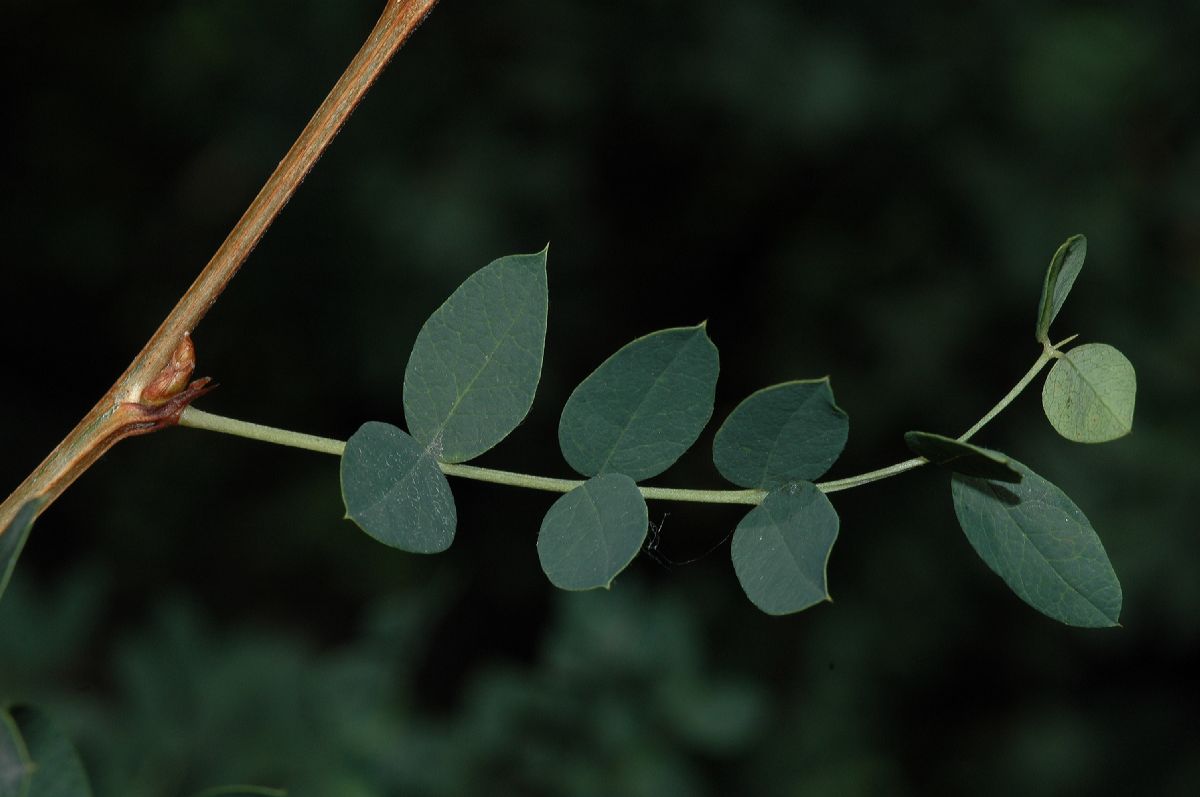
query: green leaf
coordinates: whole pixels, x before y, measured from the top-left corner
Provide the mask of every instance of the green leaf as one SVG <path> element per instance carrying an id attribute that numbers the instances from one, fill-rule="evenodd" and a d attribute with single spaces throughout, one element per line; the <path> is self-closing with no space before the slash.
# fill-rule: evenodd
<path id="1" fill-rule="evenodd" d="M 348 517 L 368 534 L 384 544 L 413 553 L 436 553 L 447 549 L 453 541 L 456 523 L 456 509 L 449 485 L 434 456 L 411 437 L 396 427 L 378 422 L 367 422 L 348 441 L 341 461 L 341 484 Z"/>
<path id="2" fill-rule="evenodd" d="M 623 474 L 611 473 L 594 477 L 564 495 L 554 503 L 543 520 L 537 542 L 538 556 L 544 571 L 554 586 L 569 590 L 584 590 L 610 586 L 614 578 L 629 565 L 640 549 L 647 534 L 648 514 L 646 503 L 633 479 Z"/>
<path id="3" fill-rule="evenodd" d="M 24 740 L 16 723 L 6 709 L 0 709 L 0 797 L 27 797 L 33 770 L 33 765 Z"/>
<path id="4" fill-rule="evenodd" d="M 946 469 L 966 475 L 1013 483 L 1021 481 L 1021 474 L 1011 466 L 1009 458 L 1001 453 L 937 434 L 915 431 L 909 431 L 904 436 L 905 441 L 912 452 Z"/>
<path id="5" fill-rule="evenodd" d="M 23 504 L 9 525 L 0 536 L 0 597 L 2 597 L 14 570 L 18 559 L 40 509 L 45 503 L 45 499 L 35 498 Z"/>
<path id="6" fill-rule="evenodd" d="M 1134 367 L 1120 351 L 1106 344 L 1092 343 L 1073 348 L 1056 361 L 1045 381 L 1042 394 L 1043 408 L 1051 424 L 1060 435 L 1075 442 L 1094 443 L 1107 442 L 1131 433 L 1136 393 L 1136 377 Z"/>
<path id="7" fill-rule="evenodd" d="M 717 350 L 701 326 L 667 329 L 633 340 L 605 361 L 574 390 L 565 405 L 559 424 L 559 442 L 566 460 L 577 471 L 586 476 L 612 472 L 623 473 L 638 481 L 657 475 L 672 465 L 695 441 L 712 415 L 719 360 Z"/>
<path id="8" fill-rule="evenodd" d="M 10 709 L 7 713 L 20 735 L 32 766 L 24 791 L 5 792 L 4 785 L 0 785 L 0 796 L 19 795 L 26 797 L 91 797 L 92 792 L 83 766 L 72 744 L 57 728 L 43 712 L 23 706 Z M 0 784 L 4 784 L 4 775 L 0 774 Z"/>
<path id="9" fill-rule="evenodd" d="M 1039 307 L 1036 335 L 1037 340 L 1044 343 L 1049 341 L 1049 327 L 1061 309 L 1083 265 L 1086 256 L 1087 242 L 1084 235 L 1074 235 L 1066 240 L 1055 253 L 1047 270 Z"/>
<path id="10" fill-rule="evenodd" d="M 972 546 L 986 563 L 1023 600 L 1046 615 L 1071 626 L 1106 627 L 1117 625 L 1122 603 L 1121 587 L 1100 541 L 1085 515 L 1061 490 L 1020 463 L 1009 461 L 1023 476 L 1021 484 L 1010 485 L 959 475 L 952 477 L 952 494 L 957 518 Z"/>
<path id="11" fill-rule="evenodd" d="M 445 463 L 464 462 L 490 449 L 512 432 L 529 412 L 540 377 L 547 325 L 548 297 L 546 267 L 547 249 L 537 254 L 508 256 L 496 260 L 468 278 L 426 322 L 417 336 L 405 373 L 403 398 L 406 421 L 411 435 Z"/>
<path id="12" fill-rule="evenodd" d="M 779 487 L 767 495 L 762 502 L 745 516 L 736 528 L 731 546 L 731 555 L 737 578 L 750 600 L 764 612 L 775 615 L 799 612 L 829 598 L 825 569 L 839 529 L 839 517 L 825 494 L 808 481 Z"/>
<path id="13" fill-rule="evenodd" d="M 828 377 L 816 380 L 794 381 L 765 388 L 749 396 L 732 411 L 715 435 L 713 446 L 713 458 L 718 471 L 728 480 L 743 487 L 769 489 L 795 481 L 813 480 L 825 473 L 842 452 L 848 436 L 848 415 L 835 404 Z"/>

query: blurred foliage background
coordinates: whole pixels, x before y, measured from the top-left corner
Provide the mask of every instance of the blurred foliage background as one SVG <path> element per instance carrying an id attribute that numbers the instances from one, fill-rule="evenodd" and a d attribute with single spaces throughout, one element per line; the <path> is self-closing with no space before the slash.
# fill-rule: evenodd
<path id="1" fill-rule="evenodd" d="M 1125 588 L 1124 629 L 1093 633 L 1061 627 L 1024 606 L 977 559 L 956 526 L 945 476 L 925 470 L 835 496 L 843 528 L 829 571 L 835 602 L 786 619 L 761 616 L 739 591 L 723 540 L 741 515 L 736 508 L 652 504 L 664 556 L 693 564 L 668 568 L 641 557 L 607 594 L 557 593 L 539 572 L 533 541 L 551 496 L 456 481 L 460 536 L 449 553 L 429 559 L 386 550 L 343 521 L 335 460 L 182 429 L 119 445 L 42 518 L 0 612 L 0 695 L 48 707 L 79 743 L 100 796 L 182 795 L 224 781 L 287 785 L 293 795 L 1194 794 L 1200 785 L 1200 542 L 1192 508 L 1200 466 L 1200 50 L 1200 6 L 1165 1 L 1134 4 L 796 2 L 445 0 L 404 50 L 196 334 L 201 371 L 222 383 L 203 409 L 345 439 L 365 420 L 401 421 L 402 368 L 420 323 L 465 276 L 497 256 L 550 246 L 551 324 L 542 388 L 527 422 L 483 463 L 566 476 L 555 438 L 557 415 L 572 386 L 622 343 L 656 328 L 707 321 L 724 359 L 713 428 L 747 393 L 773 382 L 828 374 L 851 421 L 851 440 L 834 478 L 903 459 L 908 428 L 958 434 L 1005 392 L 1039 353 L 1032 333 L 1041 277 L 1055 246 L 1075 231 L 1089 235 L 1089 262 L 1055 329 L 1119 346 L 1137 366 L 1140 389 L 1134 435 L 1096 448 L 1057 439 L 1032 388 L 979 438 L 1056 482 L 1092 517 Z M 6 132 L 0 217 L 6 249 L 0 322 L 2 485 L 15 486 L 112 382 L 219 243 L 370 28 L 381 0 L 131 0 L 122 4 L 5 2 Z M 709 433 L 660 484 L 715 486 Z"/>

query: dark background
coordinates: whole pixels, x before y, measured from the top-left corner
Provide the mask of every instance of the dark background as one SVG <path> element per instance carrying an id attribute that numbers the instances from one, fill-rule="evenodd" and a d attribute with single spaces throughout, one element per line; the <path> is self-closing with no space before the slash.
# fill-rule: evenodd
<path id="1" fill-rule="evenodd" d="M 1041 416 L 1037 383 L 979 437 L 1059 484 L 1094 521 L 1124 586 L 1123 629 L 1090 632 L 1060 626 L 1024 605 L 978 560 L 956 526 L 945 475 L 924 470 L 833 497 L 843 526 L 828 572 L 835 603 L 782 619 L 763 616 L 741 594 L 723 545 L 695 563 L 668 569 L 640 557 L 608 593 L 558 593 L 540 573 L 533 542 L 550 495 L 455 481 L 460 533 L 450 553 L 425 558 L 384 549 L 343 520 L 335 459 L 185 429 L 119 445 L 42 517 L 0 611 L 0 695 L 49 707 L 80 745 L 100 796 L 182 795 L 225 781 L 287 785 L 295 795 L 1193 794 L 1200 784 L 1200 542 L 1192 512 L 1200 467 L 1200 290 L 1200 6 L 1190 3 L 947 3 L 445 0 L 406 47 L 195 335 L 202 372 L 222 383 L 202 409 L 345 439 L 365 420 L 402 421 L 401 381 L 408 350 L 423 319 L 472 271 L 501 255 L 550 247 L 551 325 L 541 389 L 527 421 L 482 464 L 568 476 L 555 442 L 556 417 L 572 387 L 618 346 L 653 329 L 707 321 L 723 365 L 713 426 L 660 484 L 718 486 L 708 455 L 714 428 L 743 396 L 771 382 L 828 375 L 851 420 L 850 443 L 832 478 L 905 459 L 901 433 L 913 427 L 957 435 L 1007 391 L 1039 353 L 1032 334 L 1041 278 L 1054 247 L 1075 231 L 1089 235 L 1089 260 L 1055 330 L 1117 345 L 1139 369 L 1135 434 L 1098 448 L 1060 440 Z M 220 242 L 371 27 L 379 1 L 15 2 L 5 3 L 4 259 L 0 317 L 0 492 L 16 486 L 118 375 Z M 739 508 L 653 504 L 663 554 L 678 561 L 704 555 L 738 522 Z"/>

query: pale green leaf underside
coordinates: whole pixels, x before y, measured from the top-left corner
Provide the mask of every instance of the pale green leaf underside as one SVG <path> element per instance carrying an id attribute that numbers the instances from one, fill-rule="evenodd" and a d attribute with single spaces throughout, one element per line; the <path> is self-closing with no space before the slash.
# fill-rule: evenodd
<path id="1" fill-rule="evenodd" d="M 1041 342 L 1048 342 L 1049 328 L 1061 309 L 1081 270 L 1086 256 L 1087 242 L 1084 235 L 1074 235 L 1067 239 L 1055 253 L 1047 270 L 1040 301 L 1036 331 L 1036 339 Z"/>
<path id="2" fill-rule="evenodd" d="M 635 482 L 628 475 L 612 473 L 594 477 L 559 498 L 544 517 L 537 541 L 537 551 L 543 570 L 554 585 L 566 590 L 584 590 L 609 587 L 614 578 L 631 562 L 641 548 L 647 533 L 648 513 L 646 504 Z"/>
<path id="3" fill-rule="evenodd" d="M 28 537 L 37 514 L 44 501 L 40 499 L 34 499 L 25 503 L 19 510 L 7 529 L 0 536 L 0 597 L 1 599 L 14 570 L 18 559 Z"/>
<path id="4" fill-rule="evenodd" d="M 381 422 L 367 422 L 347 442 L 341 463 L 341 484 L 348 517 L 369 535 L 386 545 L 414 553 L 436 553 L 446 550 L 453 541 L 456 524 L 456 509 L 449 485 L 432 454 L 411 437 L 396 427 Z"/>
<path id="5" fill-rule="evenodd" d="M 1014 483 L 1021 480 L 1021 474 L 1011 466 L 1009 458 L 1001 453 L 937 434 L 915 431 L 904 434 L 905 441 L 912 452 L 943 468 L 965 475 Z"/>
<path id="6" fill-rule="evenodd" d="M 772 386 L 756 392 L 743 401 L 733 410 L 717 432 L 713 445 L 713 459 L 718 471 L 728 480 L 743 487 L 769 489 L 788 483 L 803 480 L 814 480 L 826 472 L 841 454 L 848 436 L 848 416 L 836 405 L 828 378 L 815 380 L 795 381 Z"/>
<path id="7" fill-rule="evenodd" d="M 1047 418 L 1058 433 L 1074 442 L 1097 443 L 1110 441 L 1128 434 L 1132 428 L 1136 395 L 1136 373 L 1131 363 L 1120 351 L 1106 344 L 1090 343 L 1073 348 L 1055 362 L 1043 386 L 1042 401 Z"/>
<path id="8" fill-rule="evenodd" d="M 731 545 L 731 555 L 737 577 L 745 593 L 756 606 L 768 614 L 779 615 L 797 612 L 829 599 L 826 576 L 827 563 L 839 530 L 839 517 L 825 494 L 808 482 L 800 482 L 775 489 L 737 525 Z"/>
<path id="9" fill-rule="evenodd" d="M 403 401 L 409 433 L 442 462 L 462 462 L 484 453 L 505 438 L 525 417 L 531 407 L 541 373 L 546 332 L 548 305 L 546 250 L 536 254 L 501 257 L 472 275 L 431 315 L 418 334 L 405 372 Z"/>
<path id="10" fill-rule="evenodd" d="M 674 463 L 695 441 L 712 415 L 719 360 L 717 350 L 701 326 L 662 330 L 632 341 L 605 361 L 574 390 L 564 408 L 559 425 L 559 442 L 567 462 L 578 472 L 588 477 L 602 473 L 623 473 L 638 481 L 660 474 Z"/>
<path id="11" fill-rule="evenodd" d="M 952 477 L 952 494 L 956 515 L 970 543 L 983 560 L 1022 600 L 1050 617 L 1068 625 L 1086 627 L 1108 627 L 1117 625 L 1123 599 L 1120 584 L 1098 537 L 1085 515 L 1061 490 L 1015 460 L 1009 461 L 1023 475 L 1020 484 L 1005 484 L 959 475 Z"/>
<path id="12" fill-rule="evenodd" d="M 4 747 L 11 743 L 18 749 L 22 747 L 27 756 L 26 773 L 24 787 L 18 785 L 14 791 L 6 791 L 11 785 L 12 781 L 4 770 L 0 769 L 0 797 L 20 796 L 25 797 L 92 797 L 91 787 L 79 757 L 72 744 L 42 712 L 28 707 L 15 707 L 5 712 L 4 720 L 0 722 L 0 732 L 16 733 L 21 738 L 0 741 L 0 756 L 5 756 Z M 0 757 L 0 768 L 8 763 Z"/>

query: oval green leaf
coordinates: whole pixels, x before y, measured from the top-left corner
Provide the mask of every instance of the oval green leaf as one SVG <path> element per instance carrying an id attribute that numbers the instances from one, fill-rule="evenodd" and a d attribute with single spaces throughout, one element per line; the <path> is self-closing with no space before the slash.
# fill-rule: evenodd
<path id="1" fill-rule="evenodd" d="M 804 480 L 814 480 L 826 472 L 842 452 L 848 436 L 848 415 L 835 404 L 828 377 L 816 380 L 794 381 L 759 390 L 740 403 L 729 415 L 716 434 L 713 445 L 713 459 L 718 471 L 732 483 L 748 488 L 770 489 L 788 483 Z"/>
<path id="2" fill-rule="evenodd" d="M 952 479 L 952 495 L 957 518 L 970 543 L 987 565 L 1025 602 L 1050 617 L 1068 625 L 1084 627 L 1109 627 L 1117 625 L 1123 599 L 1120 585 L 1099 538 L 1084 514 L 1060 489 L 1015 460 L 1009 461 L 1023 475 L 1020 484 L 1005 484 L 956 474 Z"/>
<path id="3" fill-rule="evenodd" d="M 10 792 L 28 797 L 91 797 L 92 791 L 85 771 L 73 745 L 43 712 L 23 706 L 11 709 L 8 713 L 22 740 L 32 766 L 27 779 L 25 791 Z M 6 793 L 0 790 L 0 797 L 6 797 Z"/>
<path id="4" fill-rule="evenodd" d="M 30 532 L 39 511 L 45 503 L 44 499 L 32 499 L 21 506 L 16 515 L 0 536 L 0 598 L 2 598 Z"/>
<path id="5" fill-rule="evenodd" d="M 554 503 L 543 520 L 537 542 L 538 555 L 543 570 L 554 585 L 565 590 L 587 590 L 601 587 L 608 588 L 615 577 L 628 566 L 641 548 L 648 530 L 648 511 L 645 501 L 633 479 L 624 474 L 610 473 L 594 477 L 564 495 Z"/>
<path id="6" fill-rule="evenodd" d="M 348 517 L 369 535 L 386 545 L 413 553 L 438 553 L 448 548 L 453 541 L 456 524 L 456 510 L 450 487 L 434 456 L 414 439 L 396 427 L 384 423 L 367 422 L 348 440 L 341 462 L 341 484 Z"/>
<path id="7" fill-rule="evenodd" d="M 718 351 L 701 326 L 667 329 L 633 340 L 605 361 L 574 390 L 564 407 L 558 430 L 560 446 L 568 463 L 585 477 L 610 472 L 623 473 L 638 481 L 657 475 L 667 469 L 694 443 L 712 414 L 719 364 Z"/>
<path id="8" fill-rule="evenodd" d="M 410 434 L 444 463 L 462 462 L 484 453 L 505 438 L 525 417 L 531 407 L 541 373 L 546 332 L 548 305 L 546 266 L 547 250 L 536 254 L 501 257 L 469 277 L 424 324 L 417 337 L 405 373 L 403 398 L 405 415 Z"/>
<path id="9" fill-rule="evenodd" d="M 1087 247 L 1086 237 L 1082 235 L 1074 235 L 1067 239 L 1058 249 L 1052 258 L 1046 274 L 1039 306 L 1036 334 L 1037 341 L 1045 343 L 1049 341 L 1049 327 L 1061 309 L 1080 272 L 1085 260 Z"/>
<path id="10" fill-rule="evenodd" d="M 966 475 L 1013 483 L 1021 481 L 1021 474 L 1011 466 L 1009 458 L 1001 453 L 937 434 L 915 431 L 909 431 L 904 436 L 905 441 L 912 452 L 943 468 Z"/>
<path id="11" fill-rule="evenodd" d="M 1058 433 L 1069 440 L 1086 443 L 1103 443 L 1122 437 L 1132 430 L 1136 392 L 1136 373 L 1130 361 L 1118 350 L 1106 344 L 1090 343 L 1073 348 L 1055 362 L 1043 386 L 1042 401 L 1047 418 Z"/>
<path id="12" fill-rule="evenodd" d="M 828 560 L 839 529 L 839 517 L 825 494 L 809 482 L 800 482 L 778 488 L 767 495 L 762 502 L 745 516 L 736 528 L 731 545 L 731 555 L 737 577 L 745 593 L 756 606 L 768 614 L 779 615 L 799 612 L 829 598 L 826 574 Z"/>

